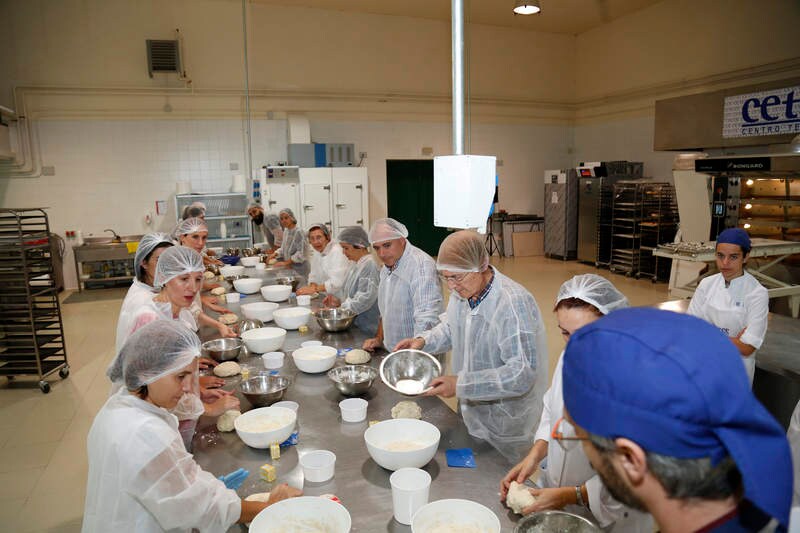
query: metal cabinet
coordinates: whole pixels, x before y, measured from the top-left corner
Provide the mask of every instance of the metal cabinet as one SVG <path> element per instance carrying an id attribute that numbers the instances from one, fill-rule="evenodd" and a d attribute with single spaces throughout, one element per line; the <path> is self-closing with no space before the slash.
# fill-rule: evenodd
<path id="1" fill-rule="evenodd" d="M 325 223 L 336 235 L 343 226 L 360 225 L 366 229 L 369 223 L 368 216 L 368 175 L 365 167 L 341 168 L 301 168 L 299 181 L 301 209 L 299 214 L 301 227 L 305 228 L 314 223 Z"/>

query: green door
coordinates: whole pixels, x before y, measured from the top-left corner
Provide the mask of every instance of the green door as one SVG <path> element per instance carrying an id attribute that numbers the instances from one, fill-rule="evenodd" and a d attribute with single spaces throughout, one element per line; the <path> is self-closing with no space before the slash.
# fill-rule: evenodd
<path id="1" fill-rule="evenodd" d="M 409 239 L 412 243 L 432 256 L 437 256 L 440 243 L 450 233 L 446 229 L 433 226 L 433 212 L 434 206 L 433 187 L 433 160 L 387 160 L 387 204 L 388 216 L 405 224 L 409 232 Z"/>

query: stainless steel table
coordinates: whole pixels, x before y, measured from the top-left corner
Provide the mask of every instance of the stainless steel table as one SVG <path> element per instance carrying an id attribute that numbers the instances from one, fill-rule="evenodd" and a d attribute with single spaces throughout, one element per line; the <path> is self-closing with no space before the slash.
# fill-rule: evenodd
<path id="1" fill-rule="evenodd" d="M 282 448 L 280 460 L 272 461 L 268 450 L 256 450 L 245 445 L 234 432 L 222 434 L 217 432 L 213 420 L 201 418 L 193 445 L 194 457 L 203 468 L 218 476 L 242 467 L 252 472 L 238 492 L 243 497 L 253 493 L 269 491 L 273 485 L 259 479 L 259 466 L 271 462 L 277 469 L 277 483 L 285 482 L 304 491 L 306 495 L 336 494 L 351 514 L 353 532 L 407 532 L 411 527 L 399 524 L 393 518 L 389 472 L 376 464 L 369 455 L 363 437 L 369 421 L 391 419 L 390 410 L 398 401 L 412 399 L 422 407 L 423 419 L 437 426 L 442 434 L 436 457 L 423 468 L 431 474 L 430 501 L 448 498 L 461 498 L 476 501 L 492 509 L 501 521 L 503 531 L 511 531 L 518 518 L 499 501 L 498 485 L 511 465 L 491 446 L 469 436 L 459 416 L 436 397 L 407 398 L 391 390 L 378 379 L 364 398 L 369 401 L 367 420 L 361 423 L 343 423 L 339 413 L 338 402 L 344 398 L 325 375 L 304 374 L 296 369 L 289 354 L 305 340 L 318 340 L 336 348 L 360 347 L 366 335 L 353 326 L 346 332 L 330 333 L 321 330 L 312 317 L 307 334 L 289 331 L 283 349 L 287 357 L 279 374 L 291 377 L 293 381 L 284 398 L 298 402 L 299 444 Z M 337 455 L 335 477 L 323 484 L 305 483 L 298 461 L 298 456 L 316 449 L 330 450 Z M 465 447 L 473 448 L 477 468 L 451 468 L 446 465 L 445 449 Z M 239 362 L 249 365 L 254 370 L 264 370 L 259 355 Z M 205 340 L 219 335 L 213 330 L 203 329 L 200 334 Z M 260 294 L 246 296 L 240 303 L 262 301 Z M 377 369 L 385 353 L 374 355 L 370 364 Z M 233 390 L 240 377 L 226 379 L 226 389 Z M 252 408 L 245 398 L 240 397 L 243 411 Z M 239 314 L 239 305 L 231 304 L 228 309 Z M 311 308 L 319 307 L 321 299 L 314 299 Z M 244 526 L 235 526 L 229 531 L 243 531 Z M 280 306 L 294 306 L 294 298 Z M 345 364 L 343 356 L 336 362 L 337 366 Z M 264 278 L 274 277 L 269 272 Z"/>

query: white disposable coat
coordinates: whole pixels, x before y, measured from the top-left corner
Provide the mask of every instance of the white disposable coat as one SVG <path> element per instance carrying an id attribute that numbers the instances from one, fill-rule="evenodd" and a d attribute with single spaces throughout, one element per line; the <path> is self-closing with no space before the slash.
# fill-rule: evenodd
<path id="1" fill-rule="evenodd" d="M 145 533 L 156 532 L 189 532 L 194 528 L 202 532 L 224 532 L 240 518 L 241 502 L 235 491 L 226 488 L 222 482 L 201 468 L 184 448 L 175 416 L 123 390 L 111 397 L 97 414 L 88 435 L 87 444 L 89 470 L 82 533 L 117 532 Z"/>
<path id="2" fill-rule="evenodd" d="M 279 259 L 291 261 L 293 269 L 301 276 L 308 276 L 309 268 L 307 256 L 306 241 L 303 231 L 297 225 L 293 228 L 283 228 L 283 238 L 281 246 L 276 252 Z"/>
<path id="3" fill-rule="evenodd" d="M 564 441 L 568 451 L 556 442 L 552 442 L 550 437 L 555 424 L 563 415 L 564 408 L 562 375 L 563 363 L 563 351 L 554 372 L 551 385 L 545 394 L 542 414 L 534 441 L 543 440 L 548 442 L 547 466 L 540 480 L 541 487 L 550 488 L 572 486 L 586 484 L 591 512 L 583 506 L 571 505 L 564 510 L 578 513 L 593 519 L 607 531 L 631 533 L 650 533 L 654 531 L 652 516 L 627 507 L 615 500 L 610 494 L 592 467 L 579 441 Z"/>
<path id="4" fill-rule="evenodd" d="M 340 290 L 344 284 L 350 262 L 344 254 L 341 247 L 337 242 L 331 241 L 326 246 L 322 252 L 312 251 L 310 262 L 310 271 L 308 283 L 323 284 L 326 292 L 332 294 Z"/>
<path id="5" fill-rule="evenodd" d="M 762 344 L 767 330 L 768 316 L 768 291 L 753 276 L 745 271 L 743 275 L 731 280 L 729 287 L 725 288 L 725 281 L 721 273 L 702 279 L 692 298 L 687 313 L 705 320 L 720 328 L 723 333 L 730 337 L 735 337 L 746 328 L 740 339 L 742 343 L 752 345 L 757 351 Z M 754 377 L 756 352 L 747 357 L 742 357 L 751 385 Z"/>
<path id="6" fill-rule="evenodd" d="M 787 434 L 792 453 L 794 475 L 793 506 L 800 506 L 800 402 L 798 402 L 792 414 Z"/>
<path id="7" fill-rule="evenodd" d="M 135 278 L 123 301 L 118 319 L 116 334 L 116 353 L 118 353 L 127 337 L 131 333 L 132 321 L 137 311 L 150 300 L 156 296 L 157 292 L 153 287 L 142 282 Z"/>
<path id="8" fill-rule="evenodd" d="M 281 229 L 272 230 L 264 223 L 260 224 L 256 224 L 256 226 L 259 230 L 263 238 L 263 242 L 267 242 L 271 247 L 280 247 L 282 243 L 283 233 Z"/>
<path id="9" fill-rule="evenodd" d="M 378 301 L 384 337 L 384 347 L 391 352 L 398 342 L 406 338 L 415 337 L 436 325 L 443 310 L 443 299 L 435 263 L 428 254 L 406 241 L 405 249 L 394 270 L 390 270 L 385 266 L 381 268 Z"/>
<path id="10" fill-rule="evenodd" d="M 379 318 L 378 299 L 378 290 L 380 279 L 378 267 L 371 255 L 365 255 L 357 262 L 351 262 L 342 288 L 336 295 L 341 302 L 341 308 L 358 314 L 353 322 L 360 330 L 371 336 L 376 335 Z"/>
<path id="11" fill-rule="evenodd" d="M 548 362 L 545 330 L 538 307 L 532 295 L 522 286 L 496 270 L 492 286 L 485 298 L 475 309 L 470 309 L 468 302 L 455 292 L 451 293 L 446 314 L 439 325 L 420 335 L 425 341 L 425 350 L 438 353 L 452 349 L 452 368 L 457 377 L 456 393 L 465 425 L 472 436 L 488 441 L 512 462 L 517 462 L 529 449 L 542 412 L 542 397 L 547 386 Z"/>

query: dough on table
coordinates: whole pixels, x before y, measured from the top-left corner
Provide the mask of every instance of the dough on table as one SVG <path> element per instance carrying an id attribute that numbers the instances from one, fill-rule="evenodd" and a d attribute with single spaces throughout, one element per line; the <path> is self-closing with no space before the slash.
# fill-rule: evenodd
<path id="1" fill-rule="evenodd" d="M 219 364 L 215 367 L 213 371 L 216 376 L 221 377 L 228 377 L 236 375 L 241 372 L 241 368 L 239 364 L 234 361 L 228 361 Z"/>
<path id="2" fill-rule="evenodd" d="M 422 419 L 422 409 L 414 402 L 405 400 L 397 403 L 391 410 L 391 415 L 393 419 L 402 418 Z"/>
<path id="3" fill-rule="evenodd" d="M 233 313 L 226 313 L 219 316 L 218 320 L 223 324 L 228 325 L 235 324 L 239 319 L 237 315 Z"/>
<path id="4" fill-rule="evenodd" d="M 218 417 L 216 425 L 218 430 L 222 432 L 229 432 L 234 430 L 234 423 L 235 419 L 241 416 L 241 412 L 237 410 L 229 410 Z"/>
<path id="5" fill-rule="evenodd" d="M 348 364 L 364 364 L 369 362 L 371 358 L 370 354 L 366 351 L 362 349 L 354 349 L 347 352 L 345 358 L 345 362 Z"/>
<path id="6" fill-rule="evenodd" d="M 227 292 L 226 291 L 224 287 L 218 287 L 211 289 L 210 293 L 213 295 L 223 295 Z"/>
<path id="7" fill-rule="evenodd" d="M 262 493 L 255 493 L 250 495 L 245 498 L 244 497 L 245 501 L 250 501 L 265 502 L 269 502 L 270 492 L 264 492 Z"/>
<path id="8" fill-rule="evenodd" d="M 277 263 L 278 261 L 277 259 L 273 258 L 274 259 L 269 259 L 268 262 L 269 265 L 273 265 Z"/>
<path id="9" fill-rule="evenodd" d="M 531 494 L 526 485 L 520 484 L 512 480 L 506 498 L 506 503 L 513 512 L 517 514 L 522 514 L 522 510 L 533 504 L 537 499 Z"/>
<path id="10" fill-rule="evenodd" d="M 207 280 L 211 280 L 215 278 L 216 277 L 214 273 L 210 271 L 205 271 L 203 274 L 204 279 Z"/>

